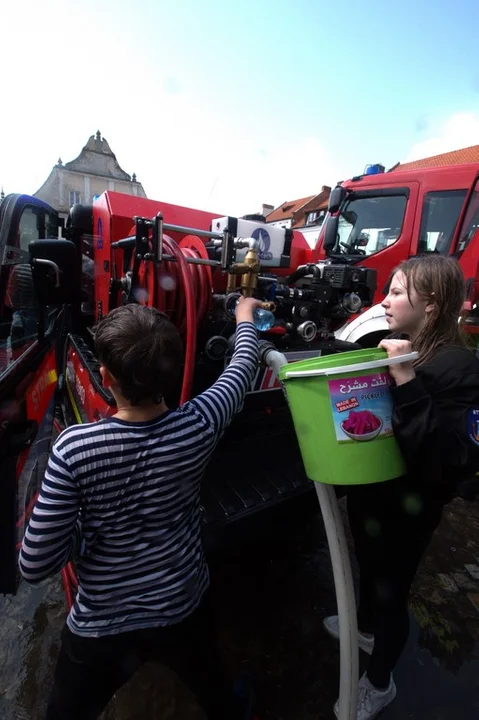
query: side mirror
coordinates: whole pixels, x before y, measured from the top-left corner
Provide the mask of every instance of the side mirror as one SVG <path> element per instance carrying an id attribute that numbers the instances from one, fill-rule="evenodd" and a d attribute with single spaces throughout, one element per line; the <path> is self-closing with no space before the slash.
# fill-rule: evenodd
<path id="1" fill-rule="evenodd" d="M 74 304 L 80 302 L 81 272 L 79 258 L 74 243 L 68 240 L 52 239 L 31 241 L 29 245 L 30 261 L 34 289 L 39 304 L 43 306 L 69 304 Z"/>
<path id="2" fill-rule="evenodd" d="M 347 192 L 345 188 L 340 185 L 338 185 L 331 191 L 329 199 L 328 207 L 328 211 L 332 214 L 336 214 L 340 209 L 342 205 L 346 198 Z"/>
<path id="3" fill-rule="evenodd" d="M 329 215 L 327 219 L 324 233 L 324 237 L 323 246 L 326 256 L 329 256 L 333 251 L 337 241 L 339 220 L 339 215 Z"/>

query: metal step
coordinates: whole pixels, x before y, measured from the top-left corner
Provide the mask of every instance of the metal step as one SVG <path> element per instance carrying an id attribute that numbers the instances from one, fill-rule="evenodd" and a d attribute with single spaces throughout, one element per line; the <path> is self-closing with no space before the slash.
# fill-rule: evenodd
<path id="1" fill-rule="evenodd" d="M 227 524 L 247 517 L 258 512 L 271 508 L 312 490 L 313 484 L 305 476 L 302 463 L 299 459 L 288 464 L 278 461 L 230 469 L 231 462 L 224 465 L 224 473 L 207 472 L 204 479 L 201 499 L 205 523 L 209 525 Z"/>

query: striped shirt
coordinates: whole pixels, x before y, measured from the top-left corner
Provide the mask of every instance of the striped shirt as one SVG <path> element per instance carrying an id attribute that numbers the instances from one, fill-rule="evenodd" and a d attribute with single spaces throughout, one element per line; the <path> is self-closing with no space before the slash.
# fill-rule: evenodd
<path id="1" fill-rule="evenodd" d="M 81 550 L 77 563 L 79 589 L 67 622 L 71 631 L 79 635 L 94 637 L 181 622 L 198 606 L 209 581 L 200 535 L 200 484 L 208 461 L 222 434 L 240 408 L 253 379 L 258 361 L 257 331 L 252 323 L 240 323 L 237 328 L 235 350 L 231 363 L 211 388 L 177 409 L 168 411 L 151 422 L 130 422 L 112 418 L 67 428 L 54 444 L 39 494 L 20 550 L 19 565 L 23 577 L 33 584 L 59 571 L 70 559 L 74 549 L 76 528 L 81 527 Z"/>

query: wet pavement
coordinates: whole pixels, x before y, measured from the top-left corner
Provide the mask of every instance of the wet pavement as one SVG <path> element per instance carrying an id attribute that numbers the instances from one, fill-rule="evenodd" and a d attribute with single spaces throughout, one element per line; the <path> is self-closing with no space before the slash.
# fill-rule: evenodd
<path id="1" fill-rule="evenodd" d="M 321 521 L 315 513 L 304 518 L 281 518 L 258 534 L 253 532 L 251 544 L 229 549 L 212 563 L 213 590 L 222 652 L 232 674 L 244 659 L 250 661 L 257 671 L 259 688 L 259 716 L 264 720 L 333 720 L 332 706 L 337 696 L 339 657 L 337 644 L 322 631 L 321 619 L 335 609 L 331 569 Z M 479 717 L 479 504 L 456 502 L 449 508 L 419 571 L 411 597 L 411 631 L 408 645 L 395 674 L 398 693 L 396 701 L 381 715 L 384 720 L 472 720 Z M 0 634 L 0 720 L 41 720 L 50 687 L 65 610 L 60 580 L 54 579 L 35 589 L 22 584 L 16 598 L 0 598 L 1 627 Z M 191 695 L 168 670 L 154 665 L 146 667 L 116 696 L 103 715 L 103 720 L 204 720 Z M 365 666 L 368 657 L 361 655 L 361 664 Z"/>

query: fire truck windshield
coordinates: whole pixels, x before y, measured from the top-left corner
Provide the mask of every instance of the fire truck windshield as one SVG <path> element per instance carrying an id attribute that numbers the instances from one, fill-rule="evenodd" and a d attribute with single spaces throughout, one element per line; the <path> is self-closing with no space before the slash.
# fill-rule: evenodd
<path id="1" fill-rule="evenodd" d="M 336 243 L 334 253 L 369 255 L 394 243 L 398 238 L 402 227 L 407 200 L 407 196 L 405 195 L 353 196 L 346 200 L 340 213 Z"/>

